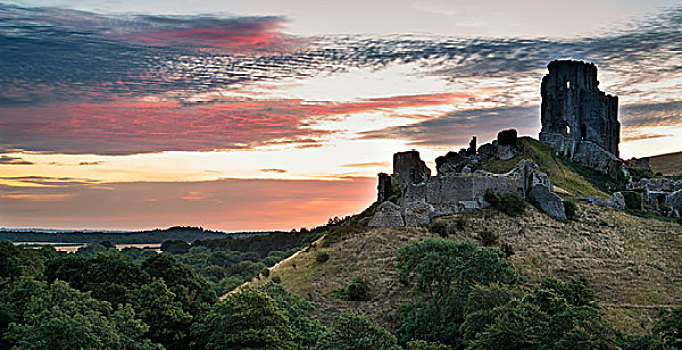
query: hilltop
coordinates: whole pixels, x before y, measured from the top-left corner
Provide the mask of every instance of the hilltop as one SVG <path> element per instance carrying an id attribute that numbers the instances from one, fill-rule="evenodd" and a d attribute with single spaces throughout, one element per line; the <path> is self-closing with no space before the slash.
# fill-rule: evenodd
<path id="1" fill-rule="evenodd" d="M 682 152 L 675 152 L 656 156 L 648 157 L 649 163 L 654 173 L 660 172 L 664 175 L 675 176 L 682 176 Z"/>
<path id="2" fill-rule="evenodd" d="M 262 276 L 246 285 L 260 285 L 274 278 L 289 290 L 298 294 L 318 306 L 318 317 L 328 321 L 331 316 L 347 311 L 354 311 L 369 315 L 379 323 L 393 330 L 398 324 L 399 305 L 411 299 L 411 291 L 399 282 L 394 264 L 397 250 L 408 242 L 419 241 L 435 235 L 429 227 L 439 226 L 448 228 L 449 238 L 456 240 L 478 240 L 483 232 L 492 232 L 499 235 L 498 247 L 508 246 L 514 252 L 509 259 L 525 278 L 527 288 L 537 284 L 544 278 L 553 277 L 562 280 L 584 277 L 595 291 L 608 319 L 617 327 L 632 333 L 642 333 L 661 308 L 668 308 L 682 303 L 682 226 L 672 220 L 649 212 L 616 209 L 578 202 L 575 217 L 571 220 L 555 219 L 529 204 L 522 215 L 513 217 L 491 208 L 435 218 L 430 224 L 417 227 L 385 227 L 375 228 L 358 225 L 363 218 L 373 215 L 377 203 L 347 222 L 347 226 L 336 227 L 298 253 L 271 268 L 268 277 Z M 533 160 L 548 175 L 559 195 L 570 201 L 586 196 L 609 197 L 604 189 L 617 185 L 607 177 L 554 154 L 549 147 L 539 141 L 520 137 L 517 156 L 506 160 L 493 159 L 480 165 L 483 169 L 500 173 L 507 171 L 523 159 Z M 371 301 L 346 301 L 339 294 L 353 279 L 359 277 L 369 284 Z"/>

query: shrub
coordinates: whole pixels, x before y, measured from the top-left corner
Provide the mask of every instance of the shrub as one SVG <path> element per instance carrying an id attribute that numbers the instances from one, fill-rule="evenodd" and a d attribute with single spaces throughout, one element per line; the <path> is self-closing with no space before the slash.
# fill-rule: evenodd
<path id="1" fill-rule="evenodd" d="M 316 255 L 316 261 L 320 263 L 323 263 L 329 260 L 330 257 L 328 253 L 324 252 L 318 252 Z"/>
<path id="2" fill-rule="evenodd" d="M 634 167 L 628 167 L 627 170 L 631 177 L 632 177 L 633 181 L 638 181 L 642 179 L 643 178 L 650 178 L 654 176 L 654 175 L 651 169 L 646 169 Z"/>
<path id="3" fill-rule="evenodd" d="M 447 223 L 442 221 L 435 221 L 428 226 L 430 232 L 437 234 L 441 237 L 445 238 L 446 237 L 451 233 L 451 229 Z"/>
<path id="4" fill-rule="evenodd" d="M 515 252 L 512 246 L 508 243 L 503 243 L 500 248 L 500 250 L 504 253 L 507 258 L 515 254 Z"/>
<path id="5" fill-rule="evenodd" d="M 639 193 L 632 191 L 622 191 L 621 193 L 623 194 L 625 203 L 627 208 L 630 209 L 637 210 L 641 210 L 642 208 L 642 201 L 641 196 Z"/>
<path id="6" fill-rule="evenodd" d="M 519 216 L 523 214 L 526 206 L 526 201 L 522 197 L 515 193 L 510 193 L 498 194 L 490 190 L 485 193 L 484 199 L 491 204 L 493 208 L 506 214 L 510 216 Z"/>
<path id="7" fill-rule="evenodd" d="M 272 282 L 279 284 L 281 284 L 281 277 L 279 276 L 274 276 L 271 278 Z"/>
<path id="8" fill-rule="evenodd" d="M 478 235 L 477 239 L 485 246 L 492 246 L 497 244 L 499 240 L 499 235 L 489 230 L 485 230 L 481 232 Z"/>
<path id="9" fill-rule="evenodd" d="M 369 291 L 369 287 L 366 281 L 360 277 L 356 277 L 346 286 L 344 295 L 345 294 L 348 300 L 353 301 L 366 301 L 370 299 Z"/>
<path id="10" fill-rule="evenodd" d="M 576 215 L 577 208 L 576 203 L 570 200 L 566 200 L 568 201 L 564 201 L 565 214 L 568 219 L 574 219 Z"/>
<path id="11" fill-rule="evenodd" d="M 270 273 L 270 270 L 267 268 L 263 268 L 260 273 L 262 276 L 266 278 L 269 277 Z"/>

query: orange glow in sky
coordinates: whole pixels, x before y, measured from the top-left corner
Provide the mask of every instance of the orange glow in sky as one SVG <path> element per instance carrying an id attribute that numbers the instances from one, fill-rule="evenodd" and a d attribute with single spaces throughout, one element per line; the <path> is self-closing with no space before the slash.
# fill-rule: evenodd
<path id="1" fill-rule="evenodd" d="M 392 153 L 415 148 L 430 165 L 437 156 L 465 146 L 474 134 L 481 143 L 491 141 L 499 130 L 514 127 L 523 135 L 537 136 L 539 129 L 540 80 L 549 61 L 559 58 L 583 59 L 597 63 L 601 90 L 619 96 L 622 129 L 621 158 L 639 157 L 680 151 L 682 136 L 682 43 L 682 8 L 645 8 L 627 1 L 610 20 L 618 29 L 575 33 L 567 27 L 556 33 L 540 33 L 537 28 L 521 26 L 523 13 L 514 18 L 475 16 L 450 29 L 434 19 L 481 13 L 483 5 L 467 2 L 418 1 L 395 13 L 413 15 L 435 34 L 416 34 L 411 24 L 401 33 L 397 22 L 386 20 L 391 33 L 368 34 L 358 29 L 342 33 L 330 22 L 316 34 L 309 19 L 315 5 L 297 12 L 267 13 L 257 7 L 234 4 L 233 15 L 200 16 L 191 12 L 156 16 L 87 12 L 43 6 L 52 4 L 47 0 L 33 0 L 35 7 L 0 4 L 0 15 L 8 22 L 0 30 L 3 46 L 0 61 L 0 226 L 88 229 L 139 229 L 177 225 L 190 225 L 230 231 L 272 230 L 323 224 L 330 217 L 358 213 L 374 200 L 377 172 L 389 172 Z M 580 17 L 583 4 L 577 4 L 566 16 Z M 629 26 L 615 25 L 640 12 Z M 506 27 L 510 35 L 498 34 Z"/>

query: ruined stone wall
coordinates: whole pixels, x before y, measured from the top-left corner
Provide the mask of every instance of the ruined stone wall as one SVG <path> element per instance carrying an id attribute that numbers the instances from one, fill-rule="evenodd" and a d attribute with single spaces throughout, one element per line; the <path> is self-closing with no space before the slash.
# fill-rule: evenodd
<path id="1" fill-rule="evenodd" d="M 390 177 L 384 173 L 379 174 L 378 201 L 383 203 L 368 225 L 373 226 L 398 226 L 402 225 L 413 226 L 426 224 L 434 217 L 458 213 L 483 208 L 489 205 L 485 200 L 486 192 L 491 191 L 499 194 L 515 193 L 523 197 L 531 196 L 534 191 L 544 194 L 543 204 L 549 203 L 552 208 L 556 207 L 550 215 L 565 217 L 562 200 L 551 193 L 552 186 L 547 175 L 539 171 L 537 165 L 531 161 L 523 160 L 511 171 L 505 174 L 494 174 L 482 171 L 471 173 L 455 173 L 437 176 L 430 176 L 430 171 L 416 151 L 395 153 L 394 160 L 394 172 Z M 401 194 L 398 205 L 387 202 L 389 181 L 400 188 Z M 545 192 L 538 192 L 541 187 Z"/>
<path id="2" fill-rule="evenodd" d="M 431 171 L 426 165 L 425 162 L 420 159 L 419 152 L 412 150 L 414 151 L 399 152 L 394 154 L 393 161 L 393 173 L 391 177 L 393 185 L 398 185 L 402 189 L 409 183 L 419 183 L 425 181 L 430 177 Z"/>
<path id="3" fill-rule="evenodd" d="M 542 129 L 540 135 L 540 140 L 548 144 L 554 149 L 569 157 L 574 155 L 577 145 L 583 141 L 591 141 L 617 157 L 619 153 L 618 147 L 620 140 L 620 124 L 617 119 L 618 105 L 618 98 L 604 93 L 598 89 L 597 69 L 594 64 L 569 60 L 567 61 L 553 61 L 548 66 L 549 73 L 543 77 L 541 85 L 541 117 Z"/>

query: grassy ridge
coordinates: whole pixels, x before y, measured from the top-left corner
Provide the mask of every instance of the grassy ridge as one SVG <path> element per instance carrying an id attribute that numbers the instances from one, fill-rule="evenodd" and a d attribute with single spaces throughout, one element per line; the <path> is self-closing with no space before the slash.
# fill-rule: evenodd
<path id="1" fill-rule="evenodd" d="M 619 210 L 578 203 L 577 221 L 557 221 L 532 207 L 527 207 L 525 216 L 511 217 L 490 209 L 435 219 L 460 228 L 448 237 L 457 240 L 479 240 L 482 232 L 489 231 L 499 235 L 499 245 L 508 244 L 516 253 L 509 258 L 524 277 L 529 288 L 548 276 L 563 280 L 571 278 L 585 277 L 605 309 L 607 317 L 617 327 L 633 334 L 641 334 L 657 315 L 659 309 L 682 303 L 682 226 L 654 219 L 636 217 Z M 364 313 L 391 330 L 397 326 L 399 305 L 410 300 L 411 290 L 399 282 L 395 265 L 395 256 L 398 249 L 407 243 L 435 236 L 427 228 L 374 228 L 338 227 L 326 237 L 319 239 L 293 257 L 282 262 L 270 271 L 269 277 L 251 281 L 258 286 L 276 277 L 288 290 L 295 292 L 320 307 L 318 317 L 325 320 L 341 312 L 351 311 Z M 340 291 L 358 276 L 368 282 L 370 299 L 366 301 L 349 301 L 338 297 Z M 329 259 L 317 259 L 321 255 L 327 255 Z"/>
<path id="2" fill-rule="evenodd" d="M 665 175 L 674 176 L 682 176 L 682 152 L 678 152 L 674 153 L 666 154 L 648 158 L 652 169 L 654 173 L 660 172 Z"/>
<path id="3" fill-rule="evenodd" d="M 481 167 L 486 170 L 496 173 L 505 173 L 511 170 L 517 165 L 520 160 L 526 159 L 535 162 L 543 172 L 547 173 L 550 179 L 555 186 L 567 191 L 571 194 L 578 197 L 597 196 L 608 198 L 607 194 L 600 190 L 587 180 L 580 173 L 581 169 L 570 161 L 562 159 L 554 155 L 550 147 L 542 142 L 533 139 L 529 137 L 520 137 L 517 142 L 517 146 L 519 151 L 517 156 L 513 158 L 505 160 L 494 159 L 484 162 Z M 600 177 L 595 174 L 595 178 Z"/>

